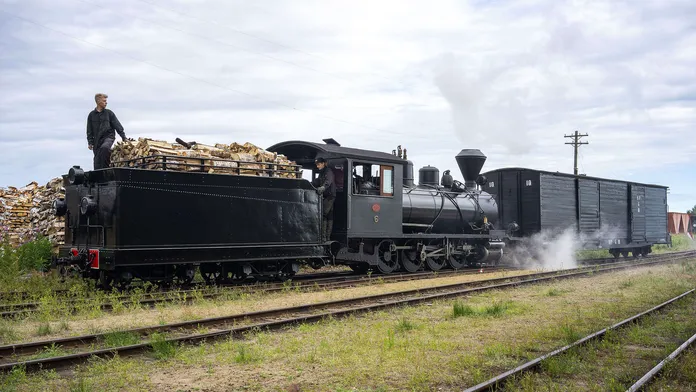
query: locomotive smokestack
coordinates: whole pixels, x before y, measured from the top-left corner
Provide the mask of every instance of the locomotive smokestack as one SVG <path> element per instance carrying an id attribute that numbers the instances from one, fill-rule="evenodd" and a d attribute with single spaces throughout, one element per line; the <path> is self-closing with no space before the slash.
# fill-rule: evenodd
<path id="1" fill-rule="evenodd" d="M 479 149 L 463 149 L 457 154 L 455 158 L 465 181 L 465 185 L 467 189 L 476 189 L 476 180 L 480 173 L 480 171 L 484 164 L 487 158 Z"/>

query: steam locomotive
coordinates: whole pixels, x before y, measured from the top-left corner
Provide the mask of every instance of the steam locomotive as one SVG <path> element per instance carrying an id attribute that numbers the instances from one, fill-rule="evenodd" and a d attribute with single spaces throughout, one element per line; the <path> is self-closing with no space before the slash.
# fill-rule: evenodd
<path id="1" fill-rule="evenodd" d="M 147 281 L 190 283 L 198 269 L 206 282 L 286 279 L 297 273 L 303 263 L 318 269 L 330 265 L 346 265 L 358 272 L 376 271 L 387 274 L 397 271 L 413 272 L 423 269 L 435 271 L 445 268 L 459 269 L 471 264 L 495 264 L 501 259 L 509 233 L 496 227 L 498 207 L 494 197 L 478 188 L 487 181 L 479 174 L 486 158 L 479 150 L 463 149 L 455 158 L 465 182 L 454 181 L 448 170 L 441 177 L 438 169 L 430 166 L 420 167 L 415 185 L 413 164 L 401 150 L 388 153 L 344 147 L 332 139 L 324 139 L 324 144 L 304 141 L 288 141 L 269 146 L 268 151 L 283 154 L 297 165 L 265 164 L 252 175 L 215 174 L 204 160 L 182 171 L 172 169 L 176 157 L 163 155 L 142 163 L 91 171 L 74 166 L 63 177 L 66 196 L 54 202 L 54 213 L 65 218 L 65 243 L 53 264 L 62 271 L 73 270 L 105 287 L 129 284 L 135 277 Z M 314 164 L 316 157 L 324 157 L 335 176 L 336 188 L 333 230 L 329 241 L 321 242 L 322 199 L 310 181 L 300 177 L 301 170 L 312 170 L 312 178 L 319 176 Z M 230 167 L 244 162 L 227 162 Z"/>

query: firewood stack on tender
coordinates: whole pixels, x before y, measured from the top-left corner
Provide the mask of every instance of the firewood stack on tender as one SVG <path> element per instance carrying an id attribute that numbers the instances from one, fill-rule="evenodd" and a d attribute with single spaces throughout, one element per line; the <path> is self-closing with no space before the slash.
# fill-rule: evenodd
<path id="1" fill-rule="evenodd" d="M 11 187 L 0 189 L 0 225 L 2 229 L 2 240 L 7 239 L 10 245 L 16 246 L 35 239 L 39 235 L 46 236 L 56 247 L 64 243 L 64 218 L 55 216 L 52 211 L 53 200 L 64 197 L 65 191 L 62 186 L 62 178 L 54 178 L 44 186 L 39 186 L 35 181 L 21 188 Z"/>
<path id="2" fill-rule="evenodd" d="M 193 142 L 189 143 L 180 141 L 174 144 L 163 141 L 144 138 L 139 138 L 137 142 L 118 142 L 114 147 L 111 157 L 112 167 L 133 167 L 138 166 L 145 169 L 164 169 L 182 171 L 204 171 L 208 173 L 223 174 L 266 176 L 293 178 L 301 178 L 301 172 L 294 169 L 295 162 L 289 161 L 284 155 L 269 152 L 250 143 L 243 144 L 233 143 L 229 145 L 219 144 L 212 146 Z M 271 170 L 282 170 L 294 172 L 275 172 Z"/>

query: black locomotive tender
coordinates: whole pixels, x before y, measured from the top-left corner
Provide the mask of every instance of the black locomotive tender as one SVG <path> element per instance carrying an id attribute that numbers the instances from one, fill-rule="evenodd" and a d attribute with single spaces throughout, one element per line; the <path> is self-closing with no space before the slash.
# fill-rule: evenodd
<path id="1" fill-rule="evenodd" d="M 177 157 L 159 156 L 157 163 L 139 163 L 131 167 L 116 167 L 86 172 L 76 166 L 63 176 L 67 196 L 54 202 L 55 214 L 66 216 L 65 245 L 60 248 L 55 264 L 64 271 L 69 267 L 107 287 L 113 284 L 126 285 L 135 277 L 148 281 L 191 282 L 197 267 L 208 284 L 232 280 L 265 279 L 286 279 L 294 275 L 303 262 L 317 269 L 327 265 L 346 264 L 357 272 L 378 271 L 386 274 L 398 271 L 414 272 L 424 268 L 435 271 L 445 268 L 459 269 L 468 265 L 495 264 L 501 259 L 505 245 L 547 225 L 548 207 L 542 207 L 541 223 L 529 218 L 527 193 L 507 180 L 508 172 L 491 172 L 487 177 L 503 178 L 503 192 L 495 192 L 495 181 L 479 175 L 486 158 L 478 149 L 464 149 L 455 158 L 465 182 L 454 181 L 448 170 L 440 177 L 438 168 L 428 166 L 420 168 L 418 185 L 414 184 L 413 165 L 402 151 L 387 153 L 343 147 L 332 139 L 324 139 L 325 144 L 302 141 L 287 141 L 271 146 L 266 150 L 284 155 L 298 164 L 291 167 L 269 163 L 255 176 L 210 173 L 202 160 L 199 170 L 177 171 L 167 170 L 167 161 Z M 321 243 L 321 198 L 310 181 L 301 178 L 300 169 L 312 170 L 314 179 L 318 175 L 313 161 L 320 156 L 326 158 L 335 175 L 337 192 L 331 241 Z M 641 252 L 655 237 L 638 238 L 632 235 L 621 241 L 642 241 Z M 564 211 L 574 209 L 570 198 L 555 202 Z M 294 179 L 270 176 L 273 172 L 295 173 Z M 572 223 L 571 212 L 557 223 Z M 580 228 L 585 228 L 584 212 L 581 208 Z M 549 196 L 542 185 L 542 205 Z M 497 198 L 502 199 L 501 220 Z M 539 194 L 537 185 L 536 201 L 538 208 Z M 568 178 L 569 184 L 580 179 Z M 513 197 L 508 188 L 517 190 Z"/>

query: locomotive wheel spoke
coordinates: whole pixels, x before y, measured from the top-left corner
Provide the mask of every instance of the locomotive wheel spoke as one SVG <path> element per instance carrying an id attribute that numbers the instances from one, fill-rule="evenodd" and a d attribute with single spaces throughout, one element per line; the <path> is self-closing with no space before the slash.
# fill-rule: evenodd
<path id="1" fill-rule="evenodd" d="M 429 269 L 433 271 L 438 271 L 442 269 L 445 265 L 446 261 L 444 257 L 427 257 L 425 263 L 428 268 Z"/>
<path id="2" fill-rule="evenodd" d="M 401 264 L 403 268 L 406 272 L 412 273 L 417 271 L 422 268 L 423 264 L 419 257 L 417 250 L 411 249 L 403 249 L 401 252 Z M 412 246 L 415 244 L 413 241 L 409 241 L 405 244 L 408 246 Z"/>
<path id="3" fill-rule="evenodd" d="M 465 259 L 460 257 L 450 256 L 451 257 L 447 258 L 447 263 L 452 269 L 457 270 L 461 269 L 462 268 L 467 264 Z"/>
<path id="4" fill-rule="evenodd" d="M 379 243 L 377 250 L 379 257 L 379 261 L 377 267 L 380 272 L 387 274 L 394 272 L 399 266 L 399 252 L 395 250 L 394 251 L 390 250 L 393 243 L 394 242 L 386 240 Z"/>

